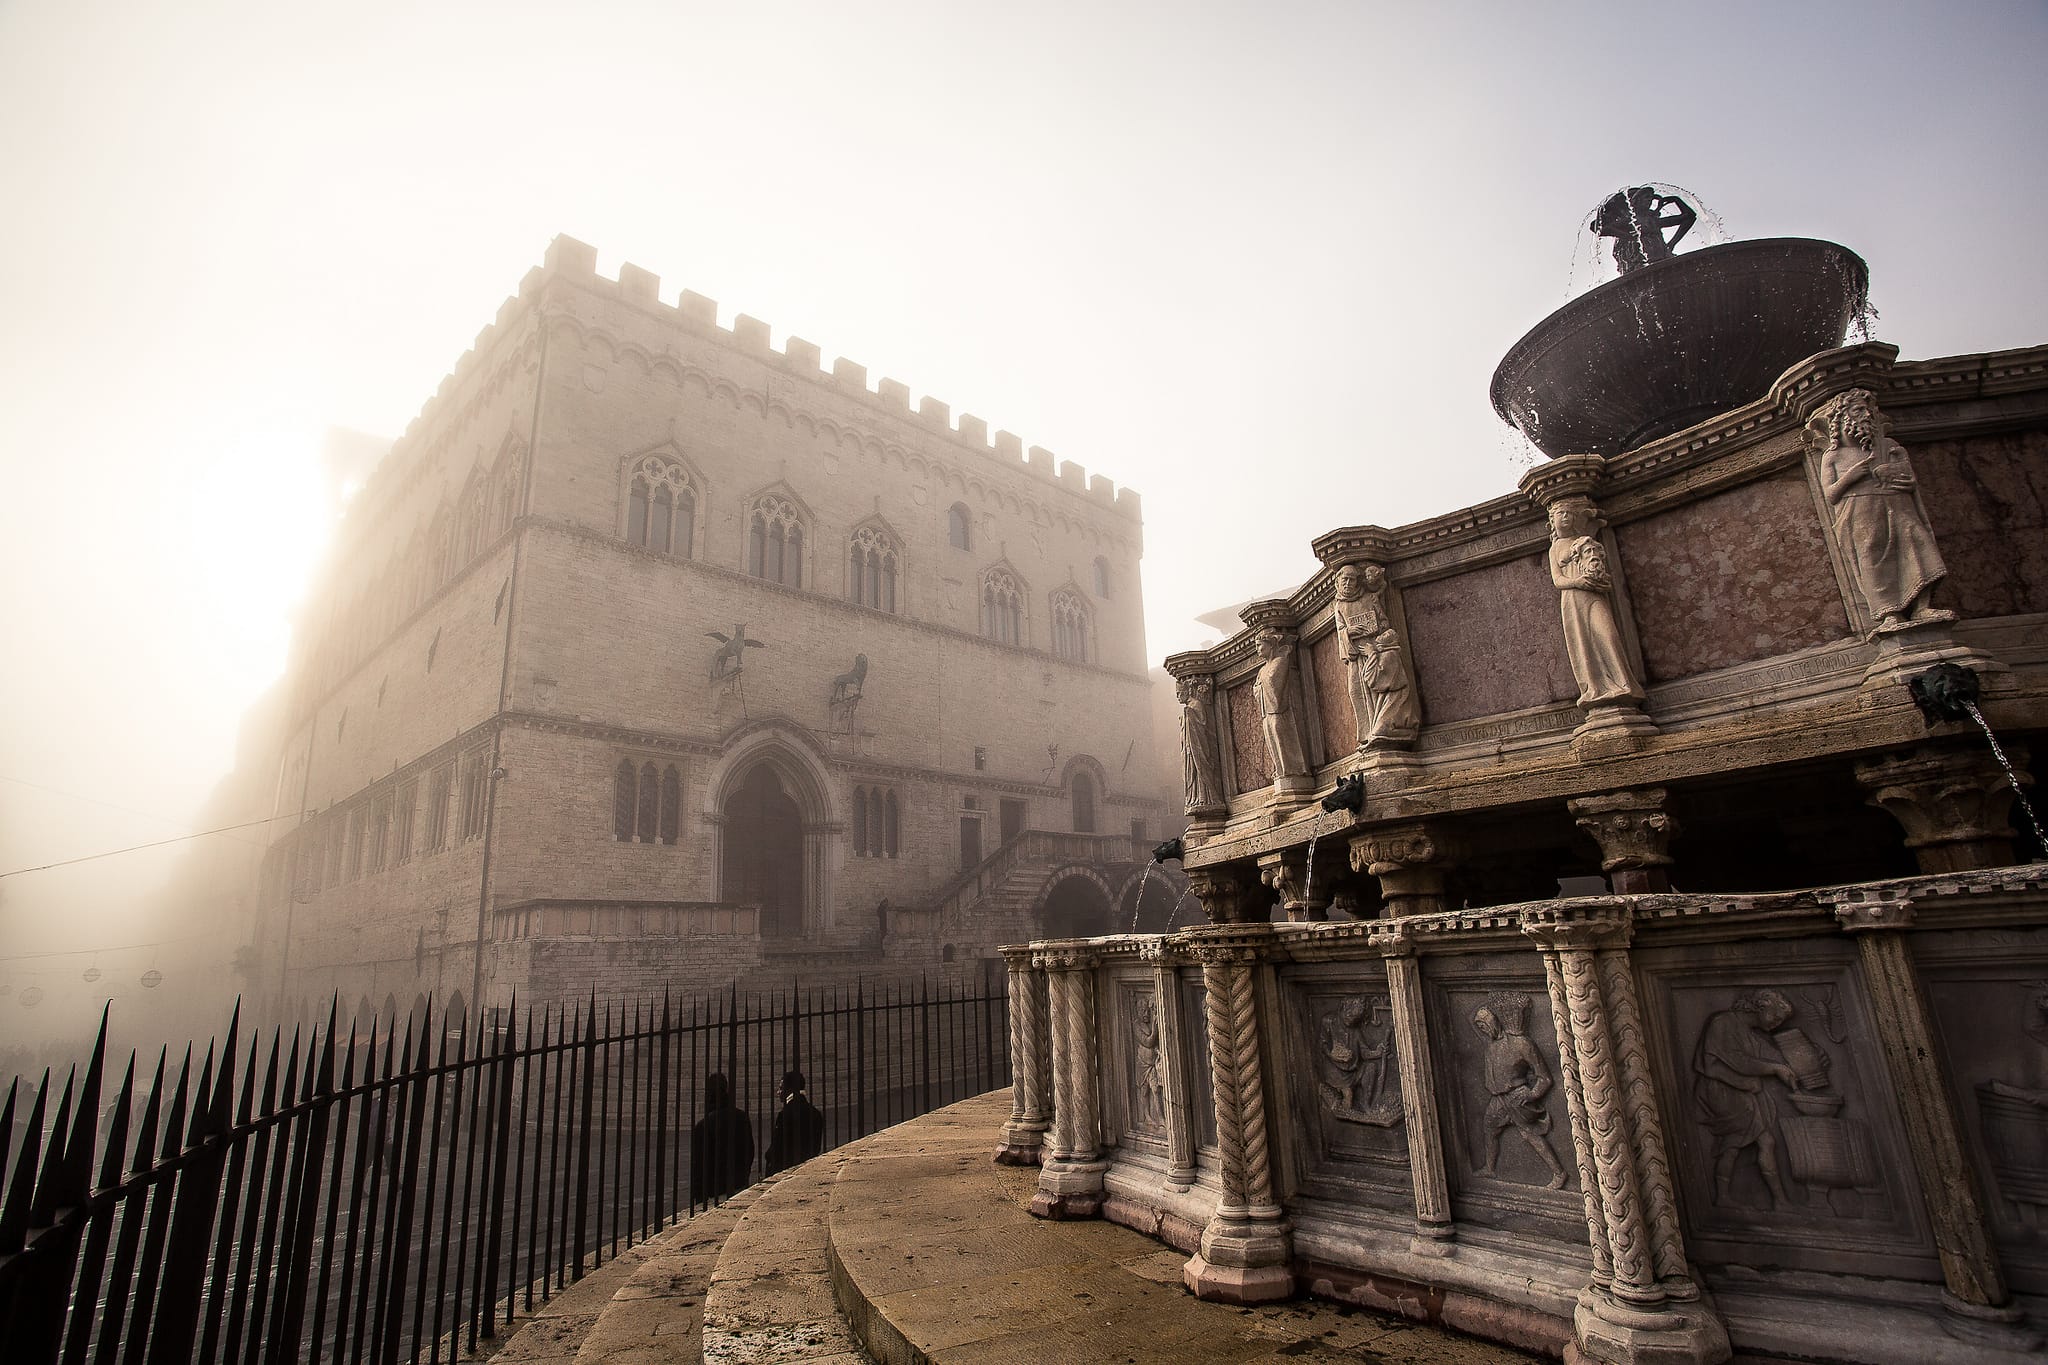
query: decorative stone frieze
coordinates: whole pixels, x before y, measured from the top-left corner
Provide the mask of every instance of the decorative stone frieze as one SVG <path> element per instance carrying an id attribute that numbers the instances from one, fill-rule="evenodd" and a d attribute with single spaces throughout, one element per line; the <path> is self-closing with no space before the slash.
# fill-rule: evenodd
<path id="1" fill-rule="evenodd" d="M 1009 947 L 1002 950 L 1007 969 L 1013 1101 L 1011 1114 L 1003 1129 L 994 1159 L 998 1164 L 1038 1165 L 1051 1119 L 1051 1067 L 1046 976 L 1033 968 L 1030 948 Z"/>
<path id="2" fill-rule="evenodd" d="M 1666 809 L 1667 792 L 1661 788 L 1643 788 L 1569 800 L 1568 808 L 1579 827 L 1593 837 L 1602 852 L 1602 870 L 1608 874 L 1613 891 L 1620 893 L 1656 893 L 1670 890 L 1668 844 L 1679 828 Z"/>
<path id="3" fill-rule="evenodd" d="M 1913 850 L 1922 872 L 1943 873 L 2009 865 L 2015 861 L 2014 838 L 2009 819 L 2016 793 L 1992 754 L 1976 747 L 1956 748 L 1931 746 L 1858 764 L 1854 772 L 1872 804 L 1890 813 L 1905 830 L 1907 846 Z M 2025 750 L 2016 744 L 2005 747 L 2018 781 L 2031 786 Z"/>
<path id="4" fill-rule="evenodd" d="M 1441 862 L 1446 852 L 1443 836 L 1428 823 L 1384 827 L 1353 835 L 1348 846 L 1352 869 L 1377 878 L 1389 918 L 1444 910 L 1444 869 Z"/>
<path id="5" fill-rule="evenodd" d="M 1421 1255 L 1450 1255 L 1453 1249 L 1454 1228 L 1436 1090 L 1436 1070 L 1432 1058 L 1414 938 L 1407 925 L 1398 922 L 1372 932 L 1368 942 L 1384 956 L 1402 1099 L 1417 1231 L 1410 1248 Z"/>
<path id="6" fill-rule="evenodd" d="M 1095 967 L 1101 958 L 1085 941 L 1035 945 L 1032 964 L 1048 974 L 1048 995 L 1054 1092 L 1054 1107 L 1037 1189 L 1029 1207 L 1035 1216 L 1056 1219 L 1090 1218 L 1099 1214 L 1104 1200 L 1105 1162 L 1101 1159 L 1100 1111 Z"/>
<path id="7" fill-rule="evenodd" d="M 1334 870 L 1325 864 L 1311 882 L 1308 853 L 1304 850 L 1286 850 L 1259 858 L 1258 865 L 1262 882 L 1277 894 L 1281 908 L 1290 922 L 1325 921 L 1335 881 Z"/>
<path id="8" fill-rule="evenodd" d="M 1666 1361 L 1717 1362 L 1730 1356 L 1726 1329 L 1701 1297 L 1687 1264 L 1661 1114 L 1653 1084 L 1628 950 L 1632 927 L 1625 902 L 1597 902 L 1524 908 L 1521 929 L 1542 951 L 1556 1029 L 1593 1262 L 1592 1283 L 1580 1296 L 1574 1318 L 1574 1347 L 1585 1358 L 1611 1362 Z"/>
<path id="9" fill-rule="evenodd" d="M 1235 864 L 1187 869 L 1188 890 L 1199 900 L 1210 923 L 1220 925 L 1264 922 L 1270 915 L 1270 903 L 1260 882 L 1252 878 L 1245 869 Z"/>
<path id="10" fill-rule="evenodd" d="M 1914 966 L 1906 933 L 1916 917 L 1911 897 L 1823 891 L 1817 897 L 1832 905 L 1841 928 L 1856 939 L 1865 986 L 1876 1018 L 1876 1032 L 1895 1093 L 1942 1270 L 1953 1334 L 2018 1351 L 2039 1344 L 2039 1336 L 2026 1330 L 2024 1315 L 2013 1304 L 1992 1235 L 1988 1205 L 1938 1058 L 1941 1053 L 1924 987 Z"/>
<path id="11" fill-rule="evenodd" d="M 1261 959 L 1275 932 L 1269 925 L 1192 930 L 1182 938 L 1188 955 L 1202 965 L 1216 1121 L 1220 1200 L 1183 1275 L 1188 1288 L 1199 1297 L 1238 1303 L 1263 1302 L 1290 1296 L 1294 1289 L 1291 1259 L 1291 1228 L 1275 1195 L 1260 1019 L 1263 968 Z"/>

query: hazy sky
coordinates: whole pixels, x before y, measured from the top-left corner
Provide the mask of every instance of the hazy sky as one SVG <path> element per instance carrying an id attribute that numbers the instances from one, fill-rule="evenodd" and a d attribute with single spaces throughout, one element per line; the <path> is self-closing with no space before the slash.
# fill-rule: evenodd
<path id="1" fill-rule="evenodd" d="M 1490 413 L 1485 386 L 1504 348 L 1567 295 L 1578 221 L 1608 191 L 1647 179 L 1689 186 L 1737 237 L 1810 234 L 1846 243 L 1870 262 L 1879 336 L 1914 358 L 2048 342 L 2042 226 L 2048 219 L 2048 8 L 2039 3 L 1602 5 L 1264 4 L 304 5 L 0 0 L 0 625 L 0 870 L 178 833 L 229 762 L 240 710 L 280 671 L 297 602 L 337 512 L 316 457 L 327 427 L 397 434 L 558 231 L 597 245 L 606 274 L 628 259 L 685 286 L 809 339 L 1142 491 L 1152 657 L 1208 639 L 1193 615 L 1306 576 L 1309 537 L 1337 523 L 1409 521 L 1511 489 L 1521 449 Z M 0 953 L 121 931 L 106 905 L 165 862 L 143 854 L 80 876 L 0 879 Z"/>

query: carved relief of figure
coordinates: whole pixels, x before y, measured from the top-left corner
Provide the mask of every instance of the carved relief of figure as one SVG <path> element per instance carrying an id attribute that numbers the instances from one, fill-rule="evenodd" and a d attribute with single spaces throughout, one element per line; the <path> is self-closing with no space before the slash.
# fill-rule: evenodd
<path id="1" fill-rule="evenodd" d="M 1405 649 L 1390 617 L 1385 600 L 1386 576 L 1380 565 L 1346 565 L 1337 571 L 1334 586 L 1340 657 L 1346 664 L 1361 751 L 1376 747 L 1399 747 L 1414 741 L 1422 720 Z"/>
<path id="2" fill-rule="evenodd" d="M 1981 1123 L 1999 1195 L 2011 1205 L 2025 1226 L 2036 1229 L 2048 1224 L 2048 980 L 2029 986 L 2021 1023 L 2023 1033 L 2039 1047 L 2023 1060 L 2031 1063 L 2022 1081 L 1991 1080 L 1978 1085 L 1977 1096 Z"/>
<path id="3" fill-rule="evenodd" d="M 1257 635 L 1257 649 L 1263 661 L 1254 681 L 1254 694 L 1261 713 L 1264 735 L 1276 778 L 1303 775 L 1310 770 L 1294 694 L 1295 638 L 1291 633 L 1267 627 Z"/>
<path id="4" fill-rule="evenodd" d="M 1553 542 L 1548 556 L 1552 580 L 1558 591 L 1567 652 L 1580 692 L 1576 703 L 1583 708 L 1621 703 L 1639 703 L 1645 696 L 1633 673 L 1613 608 L 1613 582 L 1604 547 L 1598 535 L 1601 522 L 1589 498 L 1570 496 L 1550 504 L 1549 512 Z"/>
<path id="5" fill-rule="evenodd" d="M 1183 709 L 1181 718 L 1187 814 L 1222 808 L 1225 802 L 1219 755 L 1214 678 L 1206 674 L 1180 680 L 1177 691 Z"/>
<path id="6" fill-rule="evenodd" d="M 1372 1029 L 1367 1001 L 1362 997 L 1351 997 L 1319 1015 L 1316 1043 L 1317 1090 L 1327 1111 L 1339 1121 L 1382 1127 L 1397 1126 L 1403 1119 L 1397 1083 L 1392 1094 L 1386 1092 L 1393 1052 L 1390 1031 Z"/>
<path id="7" fill-rule="evenodd" d="M 1894 629 L 1912 622 L 1950 620 L 1954 614 L 1930 606 L 1932 589 L 1947 575 L 1945 565 L 1915 494 L 1917 483 L 1904 447 L 1887 437 L 1871 394 L 1853 389 L 1822 408 L 1807 424 L 1808 439 L 1819 449 L 1821 486 L 1832 513 L 1835 531 L 1877 629 Z"/>
<path id="8" fill-rule="evenodd" d="M 1486 1154 L 1478 1173 L 1491 1176 L 1497 1171 L 1502 1136 L 1512 1128 L 1549 1169 L 1548 1189 L 1563 1189 L 1569 1177 L 1549 1139 L 1552 1121 L 1545 1099 L 1554 1082 L 1542 1058 L 1525 1033 L 1530 996 L 1517 992 L 1500 992 L 1489 998 L 1473 1015 L 1474 1026 L 1487 1041 L 1483 1080 L 1490 1097 L 1485 1108 Z"/>
<path id="9" fill-rule="evenodd" d="M 1693 1093 L 1713 1140 L 1715 1203 L 1730 1205 L 1737 1161 L 1751 1148 L 1774 1209 L 1791 1203 L 1781 1176 L 1774 1098 L 1766 1083 L 1775 1079 L 1790 1090 L 1799 1089 L 1799 1078 L 1771 1034 L 1789 1023 L 1795 1011 L 1777 990 L 1763 989 L 1740 995 L 1730 1008 L 1708 1017 L 1695 1048 Z"/>
<path id="10" fill-rule="evenodd" d="M 1137 1087 L 1133 1116 L 1134 1127 L 1163 1128 L 1165 1120 L 1162 1056 L 1158 1023 L 1153 1002 L 1147 999 L 1138 1008 L 1133 1018 L 1134 1053 Z"/>

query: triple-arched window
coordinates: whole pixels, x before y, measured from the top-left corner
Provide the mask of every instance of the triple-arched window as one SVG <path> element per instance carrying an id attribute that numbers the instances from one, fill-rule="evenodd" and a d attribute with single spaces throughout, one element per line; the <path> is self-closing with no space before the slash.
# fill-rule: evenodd
<path id="1" fill-rule="evenodd" d="M 853 793 L 853 849 L 855 856 L 897 858 L 900 853 L 900 809 L 897 794 L 891 789 L 857 786 Z"/>
<path id="2" fill-rule="evenodd" d="M 748 572 L 754 576 L 793 587 L 803 586 L 804 520 L 794 502 L 779 493 L 765 493 L 755 499 L 749 511 L 748 554 Z"/>
<path id="3" fill-rule="evenodd" d="M 849 564 L 848 597 L 858 604 L 893 613 L 897 611 L 900 551 L 893 537 L 879 525 L 869 524 L 856 529 L 851 538 Z"/>
<path id="4" fill-rule="evenodd" d="M 968 508 L 962 503 L 954 503 L 948 512 L 948 530 L 949 544 L 956 549 L 969 551 L 972 547 L 972 534 L 971 515 Z"/>
<path id="5" fill-rule="evenodd" d="M 1024 589 L 1012 572 L 1006 568 L 998 566 L 987 571 L 983 578 L 981 605 L 981 632 L 984 637 L 1005 644 L 1021 646 L 1025 644 Z"/>
<path id="6" fill-rule="evenodd" d="M 615 771 L 614 811 L 614 839 L 625 842 L 676 844 L 679 834 L 681 796 L 680 773 L 674 764 L 659 769 L 653 762 L 634 763 L 632 759 L 622 759 Z"/>
<path id="7" fill-rule="evenodd" d="M 628 491 L 626 536 L 629 543 L 666 554 L 689 557 L 693 555 L 697 492 L 689 473 L 678 463 L 659 455 L 647 455 L 631 468 Z"/>
<path id="8" fill-rule="evenodd" d="M 1078 662 L 1086 662 L 1093 656 L 1092 641 L 1093 627 L 1091 611 L 1080 594 L 1063 586 L 1052 593 L 1050 604 L 1051 631 L 1053 651 L 1058 657 Z"/>

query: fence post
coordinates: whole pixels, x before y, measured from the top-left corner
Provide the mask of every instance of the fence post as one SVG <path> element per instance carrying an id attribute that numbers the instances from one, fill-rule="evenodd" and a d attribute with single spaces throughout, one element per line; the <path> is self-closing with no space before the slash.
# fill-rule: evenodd
<path id="1" fill-rule="evenodd" d="M 567 1271 L 571 1281 L 580 1281 L 583 1274 L 583 1260 L 588 1231 L 588 1208 L 594 1093 L 597 1022 L 594 986 L 590 995 L 581 1047 L 582 1053 L 582 1090 L 578 1122 L 577 1185 L 574 1217 L 573 1248 Z"/>
<path id="2" fill-rule="evenodd" d="M 149 1365 L 176 1365 L 191 1358 L 208 1252 L 220 1189 L 226 1145 L 209 1142 L 227 1129 L 234 1057 L 239 1035 L 239 1000 L 221 1056 L 221 1069 L 210 1096 L 206 1094 L 212 1058 L 204 1065 L 183 1154 L 191 1159 L 176 1178 L 168 1246 L 163 1259 L 164 1270 L 156 1316 L 149 1333 Z"/>

